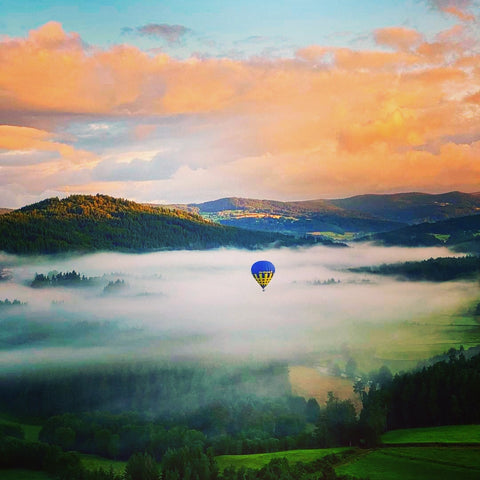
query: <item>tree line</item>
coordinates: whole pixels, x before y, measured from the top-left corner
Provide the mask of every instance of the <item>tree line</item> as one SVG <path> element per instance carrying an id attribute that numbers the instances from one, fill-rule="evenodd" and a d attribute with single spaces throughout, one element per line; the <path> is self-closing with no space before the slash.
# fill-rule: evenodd
<path id="1" fill-rule="evenodd" d="M 413 261 L 391 264 L 384 264 L 377 266 L 362 267 L 349 269 L 351 271 L 361 273 L 368 273 L 386 275 L 394 275 L 403 277 L 409 280 L 418 281 L 430 281 L 439 282 L 463 279 L 474 278 L 480 274 L 480 256 L 473 255 L 469 255 L 464 257 L 446 257 L 432 258 L 421 261 Z"/>
<path id="2" fill-rule="evenodd" d="M 146 416 L 157 416 L 183 418 L 202 407 L 218 402 L 228 403 L 247 398 L 263 398 L 276 399 L 291 393 L 287 364 L 274 362 L 265 364 L 239 366 L 231 365 L 176 363 L 145 361 L 126 361 L 96 366 L 83 366 L 46 368 L 30 371 L 26 369 L 13 372 L 3 372 L 0 376 L 0 410 L 22 417 L 28 412 L 33 417 L 44 418 L 65 413 L 77 413 L 99 411 L 117 414 L 125 412 L 141 412 Z"/>
<path id="3" fill-rule="evenodd" d="M 344 459 L 350 452 L 336 455 L 332 454 L 312 462 L 290 464 L 286 458 L 273 459 L 259 470 L 241 468 L 237 470 L 229 467 L 220 473 L 212 451 L 208 449 L 205 453 L 201 448 L 185 446 L 167 451 L 161 462 L 156 462 L 152 456 L 145 452 L 137 452 L 130 457 L 122 475 L 115 473 L 111 467 L 108 471 L 102 468 L 90 470 L 83 465 L 80 456 L 74 452 L 64 452 L 58 447 L 39 442 L 30 442 L 14 437 L 0 435 L 0 469 L 19 468 L 46 472 L 57 480 L 253 480 L 347 480 L 346 476 L 335 474 L 334 466 Z"/>
<path id="4" fill-rule="evenodd" d="M 133 202 L 104 195 L 75 195 L 64 199 L 52 198 L 0 216 L 0 250 L 20 254 L 104 251 L 114 250 L 118 251 L 139 252 L 163 249 L 205 249 L 229 246 L 244 248 L 254 248 L 263 247 L 275 243 L 285 246 L 307 243 L 315 243 L 315 240 L 299 239 L 277 233 L 249 231 L 205 221 L 201 216 L 184 211 L 138 204 Z"/>
<path id="5" fill-rule="evenodd" d="M 395 375 L 391 380 L 381 384 L 372 384 L 369 389 L 360 392 L 363 404 L 359 421 L 364 430 L 365 437 L 370 444 L 377 444 L 383 431 L 396 429 L 463 424 L 480 424 L 480 411 L 478 407 L 480 400 L 480 353 L 467 359 L 462 347 L 458 350 L 450 349 L 447 355 L 448 359 L 443 360 L 415 371 Z"/>
<path id="6" fill-rule="evenodd" d="M 78 273 L 74 269 L 70 272 L 51 272 L 47 275 L 40 273 L 36 273 L 34 278 L 30 284 L 31 288 L 58 287 L 63 287 L 92 286 L 99 280 L 94 277 L 87 277 Z"/>

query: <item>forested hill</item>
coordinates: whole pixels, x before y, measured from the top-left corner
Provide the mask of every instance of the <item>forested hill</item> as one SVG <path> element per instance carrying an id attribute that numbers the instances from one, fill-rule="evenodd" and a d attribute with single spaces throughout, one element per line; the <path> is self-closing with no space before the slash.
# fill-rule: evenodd
<path id="1" fill-rule="evenodd" d="M 200 214 L 205 218 L 214 220 L 222 224 L 257 230 L 264 230 L 295 234 L 315 233 L 319 234 L 329 232 L 340 234 L 350 233 L 356 236 L 369 233 L 387 232 L 408 225 L 437 221 L 480 213 L 480 193 L 451 192 L 439 194 L 432 194 L 411 192 L 392 194 L 370 194 L 341 199 L 296 201 L 286 202 L 233 197 L 196 204 L 178 205 L 176 207 Z"/>
<path id="2" fill-rule="evenodd" d="M 149 251 L 161 249 L 201 249 L 228 246 L 251 248 L 266 246 L 274 242 L 281 245 L 291 245 L 295 240 L 291 237 L 265 232 L 253 232 L 224 226 L 207 221 L 198 215 L 179 210 L 143 205 L 130 201 L 98 194 L 94 196 L 86 195 L 74 195 L 64 199 L 52 198 L 0 215 L 0 250 L 11 253 L 32 254 L 42 253 L 81 252 L 104 250 L 131 251 Z"/>
<path id="3" fill-rule="evenodd" d="M 322 200 L 316 200 L 289 202 L 231 197 L 198 204 L 176 205 L 180 208 L 200 214 L 205 218 L 213 220 L 225 225 L 234 226 L 249 229 L 271 231 L 300 235 L 304 235 L 308 233 L 331 232 L 342 234 L 349 232 L 362 233 L 387 231 L 401 227 L 404 223 L 382 219 L 363 212 L 350 210 L 333 205 L 330 201 Z"/>
<path id="4" fill-rule="evenodd" d="M 424 223 L 406 227 L 388 232 L 380 233 L 369 236 L 367 239 L 373 240 L 389 246 L 393 245 L 406 246 L 424 246 L 445 245 L 455 250 L 480 254 L 480 215 L 469 215 L 471 216 L 460 217 L 432 223 Z"/>
<path id="5" fill-rule="evenodd" d="M 466 193 L 454 191 L 440 194 L 431 194 L 416 192 L 389 194 L 373 194 L 361 195 L 343 199 L 330 200 L 329 202 L 335 206 L 369 214 L 383 219 L 411 224 L 438 221 L 480 213 L 480 193 Z"/>

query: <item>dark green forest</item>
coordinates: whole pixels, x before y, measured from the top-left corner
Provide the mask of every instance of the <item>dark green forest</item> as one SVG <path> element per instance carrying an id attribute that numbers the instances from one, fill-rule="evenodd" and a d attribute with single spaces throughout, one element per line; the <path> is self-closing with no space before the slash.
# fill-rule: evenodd
<path id="1" fill-rule="evenodd" d="M 414 261 L 391 264 L 384 264 L 377 266 L 369 266 L 349 269 L 350 271 L 360 273 L 366 273 L 397 276 L 408 280 L 419 281 L 430 281 L 439 282 L 464 279 L 474 279 L 480 272 L 480 256 L 471 255 L 463 257 L 446 257 L 432 258 L 421 261 Z"/>
<path id="2" fill-rule="evenodd" d="M 99 279 L 92 277 L 87 277 L 74 270 L 70 272 L 53 272 L 49 274 L 35 274 L 33 281 L 29 284 L 33 288 L 58 287 L 76 287 L 81 286 L 89 287 L 95 285 Z"/>
<path id="3" fill-rule="evenodd" d="M 257 248 L 273 245 L 290 245 L 315 243 L 315 239 L 296 239 L 290 236 L 266 232 L 254 232 L 208 222 L 198 215 L 179 210 L 137 204 L 137 203 L 104 195 L 74 195 L 65 199 L 51 198 L 0 216 L 0 250 L 10 253 L 23 254 L 48 254 L 66 252 L 86 252 L 108 250 L 132 252 L 142 252 L 163 249 L 204 249 L 228 246 L 244 248 Z"/>
<path id="4" fill-rule="evenodd" d="M 434 364 L 417 371 L 394 376 L 392 380 L 376 388 L 370 388 L 364 399 L 364 407 L 368 411 L 383 410 L 385 429 L 390 430 L 402 428 L 406 428 L 463 424 L 480 424 L 480 410 L 478 406 L 480 402 L 480 354 L 467 360 L 462 348 L 458 351 L 451 349 L 448 354 L 449 359 Z"/>
<path id="5" fill-rule="evenodd" d="M 336 446 L 371 447 L 379 444 L 381 434 L 390 429 L 458 424 L 480 423 L 480 353 L 450 349 L 438 362 L 411 372 L 392 375 L 386 367 L 372 373 L 368 381 L 358 380 L 353 388 L 364 405 L 359 415 L 351 400 L 340 400 L 330 393 L 325 405 L 319 406 L 315 400 L 292 396 L 289 390 L 286 365 L 274 364 L 251 368 L 246 367 L 157 365 L 151 363 L 114 366 L 110 369 L 82 368 L 76 372 L 44 370 L 3 375 L 0 384 L 1 411 L 26 420 L 26 412 L 42 424 L 38 442 L 26 442 L 21 428 L 0 423 L 0 467 L 16 466 L 53 472 L 54 478 L 118 480 L 113 472 L 88 472 L 82 466 L 78 457 L 70 450 L 101 455 L 107 458 L 128 460 L 126 478 L 154 478 L 187 479 L 299 479 L 338 478 L 332 467 L 342 459 L 334 456 L 308 464 L 289 465 L 285 460 L 275 460 L 260 470 L 228 469 L 222 474 L 217 471 L 214 455 L 231 453 L 257 453 L 303 448 L 319 448 Z"/>
<path id="6" fill-rule="evenodd" d="M 435 246 L 444 245 L 456 251 L 480 254 L 480 215 L 477 214 L 435 222 L 427 222 L 416 225 L 409 226 L 387 232 L 373 234 L 363 238 L 362 240 L 372 240 L 378 243 L 389 246 Z"/>

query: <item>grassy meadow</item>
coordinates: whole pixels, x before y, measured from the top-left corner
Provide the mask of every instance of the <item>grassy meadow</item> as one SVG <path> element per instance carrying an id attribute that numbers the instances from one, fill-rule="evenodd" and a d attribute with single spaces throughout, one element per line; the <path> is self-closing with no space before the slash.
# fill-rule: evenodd
<path id="1" fill-rule="evenodd" d="M 7 416 L 0 415 L 0 424 L 19 426 L 23 431 L 25 435 L 25 440 L 30 441 L 38 441 L 39 433 L 43 426 L 40 425 L 30 424 L 18 422 L 11 419 Z"/>
<path id="2" fill-rule="evenodd" d="M 340 474 L 363 478 L 367 477 L 371 480 L 448 480 L 460 478 L 464 480 L 478 480 L 480 476 L 480 448 L 470 448 L 438 447 L 434 448 L 424 447 L 406 447 L 404 448 L 384 448 L 372 451 L 368 451 L 358 456 L 354 460 L 337 467 L 336 472 Z"/>
<path id="3" fill-rule="evenodd" d="M 124 473 L 127 462 L 123 461 L 118 461 L 112 460 L 95 455 L 85 454 L 79 454 L 83 465 L 89 470 L 94 470 L 102 468 L 103 470 L 107 471 L 111 469 L 117 474 L 122 474 Z"/>
<path id="4" fill-rule="evenodd" d="M 386 433 L 382 436 L 382 442 L 385 444 L 420 443 L 480 443 L 480 425 L 451 425 L 445 426 L 423 428 L 393 430 Z"/>
<path id="5" fill-rule="evenodd" d="M 340 448 L 318 449 L 296 450 L 258 454 L 242 455 L 225 455 L 217 456 L 216 459 L 220 472 L 231 465 L 237 469 L 241 467 L 255 469 L 259 469 L 270 462 L 272 459 L 279 458 L 287 458 L 289 462 L 294 463 L 301 462 L 305 463 L 314 461 L 329 455 L 347 451 L 352 449 L 346 447 L 338 447 Z"/>
<path id="6" fill-rule="evenodd" d="M 0 470 L 0 479 L 3 480 L 52 480 L 53 477 L 49 476 L 47 473 L 40 471 L 35 471 L 23 469 L 9 469 L 7 470 Z"/>

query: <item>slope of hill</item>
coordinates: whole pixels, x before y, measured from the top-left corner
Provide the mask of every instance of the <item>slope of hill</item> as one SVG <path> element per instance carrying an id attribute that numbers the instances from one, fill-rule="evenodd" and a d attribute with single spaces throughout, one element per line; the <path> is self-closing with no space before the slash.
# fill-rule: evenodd
<path id="1" fill-rule="evenodd" d="M 357 212 L 337 206 L 326 200 L 318 200 L 287 202 L 230 197 L 198 204 L 191 204 L 178 207 L 197 213 L 208 219 L 227 225 L 240 227 L 245 229 L 273 231 L 301 235 L 313 233 L 331 232 L 341 234 L 347 232 L 360 233 L 388 231 L 400 227 L 403 223 L 382 219 L 363 212 Z"/>
<path id="2" fill-rule="evenodd" d="M 393 231 L 375 234 L 365 238 L 379 242 L 385 245 L 414 246 L 422 246 L 445 245 L 455 250 L 476 253 L 480 253 L 480 214 L 456 218 L 446 220 L 432 223 L 424 223 L 401 228 Z"/>
<path id="3" fill-rule="evenodd" d="M 145 251 L 161 249 L 199 249 L 229 246 L 252 248 L 263 246 L 276 242 L 283 245 L 289 245 L 294 242 L 294 238 L 266 232 L 252 232 L 224 226 L 207 221 L 198 215 L 179 210 L 142 205 L 129 201 L 102 195 L 74 195 L 65 199 L 51 198 L 22 208 L 0 216 L 0 250 L 11 253 L 54 253 L 72 251 L 80 252 L 102 250 L 135 251 Z"/>
<path id="4" fill-rule="evenodd" d="M 413 192 L 384 195 L 361 195 L 343 199 L 332 200 L 328 201 L 335 206 L 369 214 L 393 221 L 414 224 L 429 221 L 436 221 L 480 213 L 480 193 L 473 193 L 451 192 L 440 194 L 430 194 Z"/>

